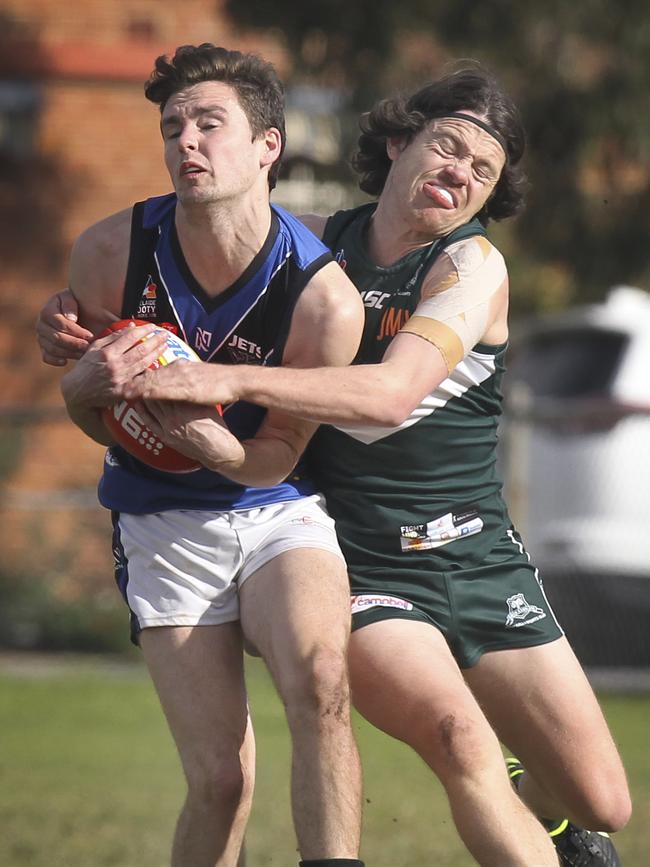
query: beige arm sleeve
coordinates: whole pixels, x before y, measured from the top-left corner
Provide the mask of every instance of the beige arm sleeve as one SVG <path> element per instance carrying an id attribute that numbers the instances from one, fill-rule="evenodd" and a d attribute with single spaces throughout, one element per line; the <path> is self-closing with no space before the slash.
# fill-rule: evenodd
<path id="1" fill-rule="evenodd" d="M 439 349 L 446 361 L 448 370 L 452 370 L 482 337 L 489 324 L 490 301 L 507 277 L 505 262 L 498 250 L 484 237 L 476 236 L 456 243 L 447 248 L 434 265 L 424 283 L 421 300 L 414 313 L 400 331 L 416 334 L 429 341 Z"/>

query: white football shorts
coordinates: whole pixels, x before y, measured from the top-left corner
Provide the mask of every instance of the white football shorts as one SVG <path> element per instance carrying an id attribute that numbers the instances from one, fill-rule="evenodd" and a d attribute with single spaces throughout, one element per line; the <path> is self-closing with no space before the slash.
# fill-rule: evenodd
<path id="1" fill-rule="evenodd" d="M 215 625 L 239 620 L 238 589 L 248 577 L 278 555 L 295 548 L 313 548 L 327 551 L 343 560 L 332 520 L 327 513 L 321 495 L 315 495 L 248 510 L 227 512 L 181 510 L 145 515 L 119 514 L 115 520 L 114 551 L 117 581 L 132 613 L 132 632 L 136 635 L 143 628 L 176 625 Z"/>

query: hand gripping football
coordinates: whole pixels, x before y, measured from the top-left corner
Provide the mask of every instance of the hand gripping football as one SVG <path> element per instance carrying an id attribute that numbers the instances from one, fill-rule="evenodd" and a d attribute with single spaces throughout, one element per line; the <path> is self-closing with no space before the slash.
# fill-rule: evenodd
<path id="1" fill-rule="evenodd" d="M 148 428 L 130 401 L 121 400 L 111 407 L 107 407 L 102 410 L 102 416 L 104 423 L 115 439 L 124 449 L 144 463 L 159 470 L 178 473 L 194 471 L 201 467 L 199 463 L 160 441 L 156 435 Z M 150 370 L 170 364 L 179 359 L 190 361 L 200 361 L 199 357 L 186 343 L 172 332 L 168 330 L 166 347 L 158 358 L 150 365 Z M 100 335 L 100 338 L 133 324 L 140 325 L 148 324 L 142 320 L 126 319 L 115 322 Z"/>

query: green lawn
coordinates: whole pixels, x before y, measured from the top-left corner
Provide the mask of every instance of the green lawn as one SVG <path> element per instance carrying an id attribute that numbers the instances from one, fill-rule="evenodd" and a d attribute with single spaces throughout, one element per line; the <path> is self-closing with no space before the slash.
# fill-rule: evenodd
<path id="1" fill-rule="evenodd" d="M 179 763 L 152 689 L 141 667 L 112 669 L 88 664 L 26 673 L 0 669 L 0 866 L 13 867 L 166 867 L 175 817 L 184 794 Z M 441 788 L 423 765 L 408 750 L 357 720 L 357 729 L 364 763 L 366 797 L 363 854 L 369 867 L 464 867 L 473 863 L 458 843 Z M 281 709 L 262 665 L 255 660 L 248 666 L 252 708 L 258 739 L 258 774 L 255 804 L 248 834 L 249 867 L 290 867 L 297 864 L 288 803 L 288 743 Z M 606 695 L 602 700 L 628 769 L 635 802 L 635 814 L 628 828 L 618 835 L 617 842 L 625 867 L 638 867 L 650 863 L 650 753 L 647 746 L 650 717 L 650 698 Z"/>

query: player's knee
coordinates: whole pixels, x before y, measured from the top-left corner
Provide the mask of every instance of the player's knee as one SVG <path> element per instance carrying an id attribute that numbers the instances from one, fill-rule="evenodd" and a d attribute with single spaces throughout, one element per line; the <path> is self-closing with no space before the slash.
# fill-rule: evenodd
<path id="1" fill-rule="evenodd" d="M 580 773 L 569 780 L 557 780 L 554 789 L 556 797 L 564 802 L 569 810 L 570 817 L 577 825 L 595 830 L 615 832 L 624 827 L 630 819 L 632 808 L 629 790 L 623 768 L 604 761 L 600 766 L 587 769 L 583 766 Z"/>
<path id="2" fill-rule="evenodd" d="M 349 689 L 346 658 L 344 650 L 323 647 L 314 649 L 300 664 L 285 684 L 282 695 L 290 722 L 294 719 L 298 724 L 301 719 L 310 718 L 317 718 L 322 722 L 329 722 L 347 721 L 349 717 Z"/>
<path id="3" fill-rule="evenodd" d="M 486 757 L 489 747 L 493 746 L 493 739 L 487 727 L 473 717 L 460 714 L 449 713 L 439 721 L 437 733 L 438 746 L 442 762 L 455 774 L 465 776 L 475 773 L 486 764 Z"/>
<path id="4" fill-rule="evenodd" d="M 611 780 L 594 793 L 592 792 L 585 807 L 585 815 L 579 818 L 582 825 L 592 829 L 613 833 L 622 829 L 628 822 L 631 816 L 632 806 L 628 788 L 625 783 L 618 786 Z"/>
<path id="5" fill-rule="evenodd" d="M 486 775 L 492 773 L 495 766 L 501 762 L 501 753 L 495 736 L 489 727 L 482 719 L 472 715 L 459 712 L 449 712 L 444 716 L 427 724 L 425 714 L 417 714 L 421 722 L 415 734 L 419 743 L 417 750 L 430 765 L 445 785 L 474 781 L 479 786 Z"/>
<path id="6" fill-rule="evenodd" d="M 246 800 L 252 791 L 253 780 L 251 775 L 242 764 L 238 754 L 228 755 L 205 755 L 184 766 L 188 792 L 188 802 L 202 810 L 228 812 L 236 810 L 239 804 Z"/>

